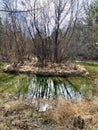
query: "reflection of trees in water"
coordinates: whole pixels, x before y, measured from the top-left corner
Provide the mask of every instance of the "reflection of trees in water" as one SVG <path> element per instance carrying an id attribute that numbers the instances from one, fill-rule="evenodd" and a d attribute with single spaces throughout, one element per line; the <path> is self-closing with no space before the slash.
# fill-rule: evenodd
<path id="1" fill-rule="evenodd" d="M 75 98 L 79 98 L 81 97 L 81 93 L 74 88 L 69 82 L 64 80 L 62 81 L 58 79 L 46 78 L 34 77 L 31 82 L 30 87 L 29 85 L 28 95 L 32 97 L 39 98 L 46 98 L 46 99 L 58 97 L 59 98 L 64 98 L 69 100 L 73 100 Z"/>

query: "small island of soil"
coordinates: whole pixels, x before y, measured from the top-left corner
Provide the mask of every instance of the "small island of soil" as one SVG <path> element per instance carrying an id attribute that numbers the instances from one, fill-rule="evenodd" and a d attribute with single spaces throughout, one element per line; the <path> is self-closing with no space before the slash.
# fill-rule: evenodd
<path id="1" fill-rule="evenodd" d="M 75 63 L 68 62 L 66 63 L 46 63 L 48 64 L 44 67 L 41 67 L 36 64 L 28 62 L 26 62 L 23 64 L 20 63 L 14 64 L 15 63 L 7 65 L 4 69 L 4 72 L 13 73 L 17 73 L 30 74 L 38 76 L 57 76 L 62 77 L 77 76 L 85 76 L 89 74 L 89 73 L 83 66 L 75 64 Z"/>

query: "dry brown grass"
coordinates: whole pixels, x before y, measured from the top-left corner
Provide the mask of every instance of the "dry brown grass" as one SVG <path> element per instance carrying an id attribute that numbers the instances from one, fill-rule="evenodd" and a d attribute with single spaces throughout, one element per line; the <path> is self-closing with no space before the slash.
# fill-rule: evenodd
<path id="1" fill-rule="evenodd" d="M 67 124 L 72 122 L 74 116 L 75 118 L 75 115 L 78 115 L 76 114 L 81 112 L 79 111 L 81 110 L 77 109 L 76 105 L 73 104 L 67 101 L 66 101 L 60 100 L 62 101 L 58 101 L 58 103 L 57 103 L 55 108 L 52 110 L 48 110 L 45 114 L 45 115 L 50 121 L 54 121 L 53 122 L 58 124 L 65 123 Z"/>
<path id="2" fill-rule="evenodd" d="M 29 106 L 27 99 L 24 103 L 24 101 L 17 102 L 19 101 L 13 101 L 5 103 L 3 107 L 5 108 L 3 110 L 3 108 L 1 109 L 3 113 L 1 113 L 2 127 L 2 129 L 4 125 L 8 127 L 9 129 L 9 123 L 10 125 L 10 129 L 14 128 L 15 127 L 19 130 L 20 126 L 24 126 L 20 122 L 24 123 L 24 121 L 27 121 L 28 130 L 32 123 L 32 128 L 36 123 L 37 121 L 38 125 L 40 122 L 40 126 L 44 124 L 41 123 L 43 123 L 48 126 L 48 124 L 55 127 L 55 130 L 94 130 L 98 130 L 98 98 L 94 98 L 92 101 L 88 101 L 86 100 L 82 101 L 79 103 L 75 104 L 70 102 L 71 101 L 52 99 L 54 100 L 45 100 L 41 99 L 37 101 L 37 104 L 32 104 L 32 106 Z M 40 106 L 40 102 L 41 103 L 45 104 L 46 103 L 53 106 L 53 108 L 52 109 L 48 109 L 44 112 L 38 113 L 40 112 L 34 111 Z M 13 123 L 18 125 L 13 126 Z M 32 118 L 34 121 L 36 122 L 32 122 Z M 13 122 L 12 120 L 13 117 Z M 48 128 L 46 129 L 48 130 Z M 8 119 L 10 120 L 7 120 Z"/>
<path id="3" fill-rule="evenodd" d="M 55 124 L 60 125 L 64 125 L 66 124 L 67 126 L 71 126 L 73 130 L 75 128 L 77 130 L 82 130 L 80 129 L 89 130 L 98 130 L 98 102 L 92 101 L 83 101 L 78 104 L 74 104 L 68 101 L 63 100 L 59 100 L 56 105 L 56 107 L 52 110 L 48 110 L 43 114 L 44 118 L 45 123 L 46 122 Z"/>

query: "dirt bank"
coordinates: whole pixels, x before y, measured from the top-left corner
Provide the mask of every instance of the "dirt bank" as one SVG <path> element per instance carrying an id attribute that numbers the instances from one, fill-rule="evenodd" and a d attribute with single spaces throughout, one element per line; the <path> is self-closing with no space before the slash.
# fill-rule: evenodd
<path id="1" fill-rule="evenodd" d="M 39 67 L 34 65 L 31 63 L 20 64 L 18 63 L 17 65 L 11 64 L 6 66 L 4 69 L 5 72 L 16 73 L 21 73 L 34 74 L 40 76 L 58 76 L 62 77 L 77 76 L 84 76 L 89 74 L 89 72 L 83 67 L 74 63 L 68 62 L 70 63 L 63 64 L 65 63 L 61 64 L 52 63 L 54 64 L 50 63 L 48 63 L 47 66 L 43 67 L 43 68 L 39 66 Z"/>

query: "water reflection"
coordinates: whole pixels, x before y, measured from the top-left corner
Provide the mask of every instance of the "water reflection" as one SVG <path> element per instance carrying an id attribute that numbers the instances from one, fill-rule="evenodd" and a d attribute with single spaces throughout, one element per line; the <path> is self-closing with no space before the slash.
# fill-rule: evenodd
<path id="1" fill-rule="evenodd" d="M 92 99 L 93 95 L 97 95 L 96 94 L 98 91 L 98 79 L 95 80 L 95 87 L 89 82 L 85 79 L 81 79 L 80 81 L 82 82 L 79 82 L 79 80 L 76 82 L 77 79 L 75 79 L 75 84 L 71 81 L 65 78 L 53 77 L 32 77 L 32 76 L 30 77 L 23 78 L 20 80 L 18 80 L 13 83 L 14 84 L 15 92 L 16 90 L 15 94 L 17 98 L 21 96 L 19 95 L 23 95 L 24 98 L 34 98 L 39 99 L 37 98 L 49 99 L 53 99 L 57 98 L 61 99 L 65 99 L 69 100 L 73 102 L 77 102 L 81 101 L 82 98 L 91 99 Z M 77 82 L 78 82 L 80 83 L 77 84 Z"/>
<path id="2" fill-rule="evenodd" d="M 78 90 L 71 85 L 73 84 L 71 84 L 66 80 L 62 80 L 58 78 L 52 79 L 54 78 L 47 78 L 33 77 L 29 86 L 28 91 L 27 97 L 40 98 L 50 99 L 51 98 L 57 98 L 71 100 L 73 102 L 79 102 L 81 99 L 83 95 L 82 91 L 80 90 Z"/>

